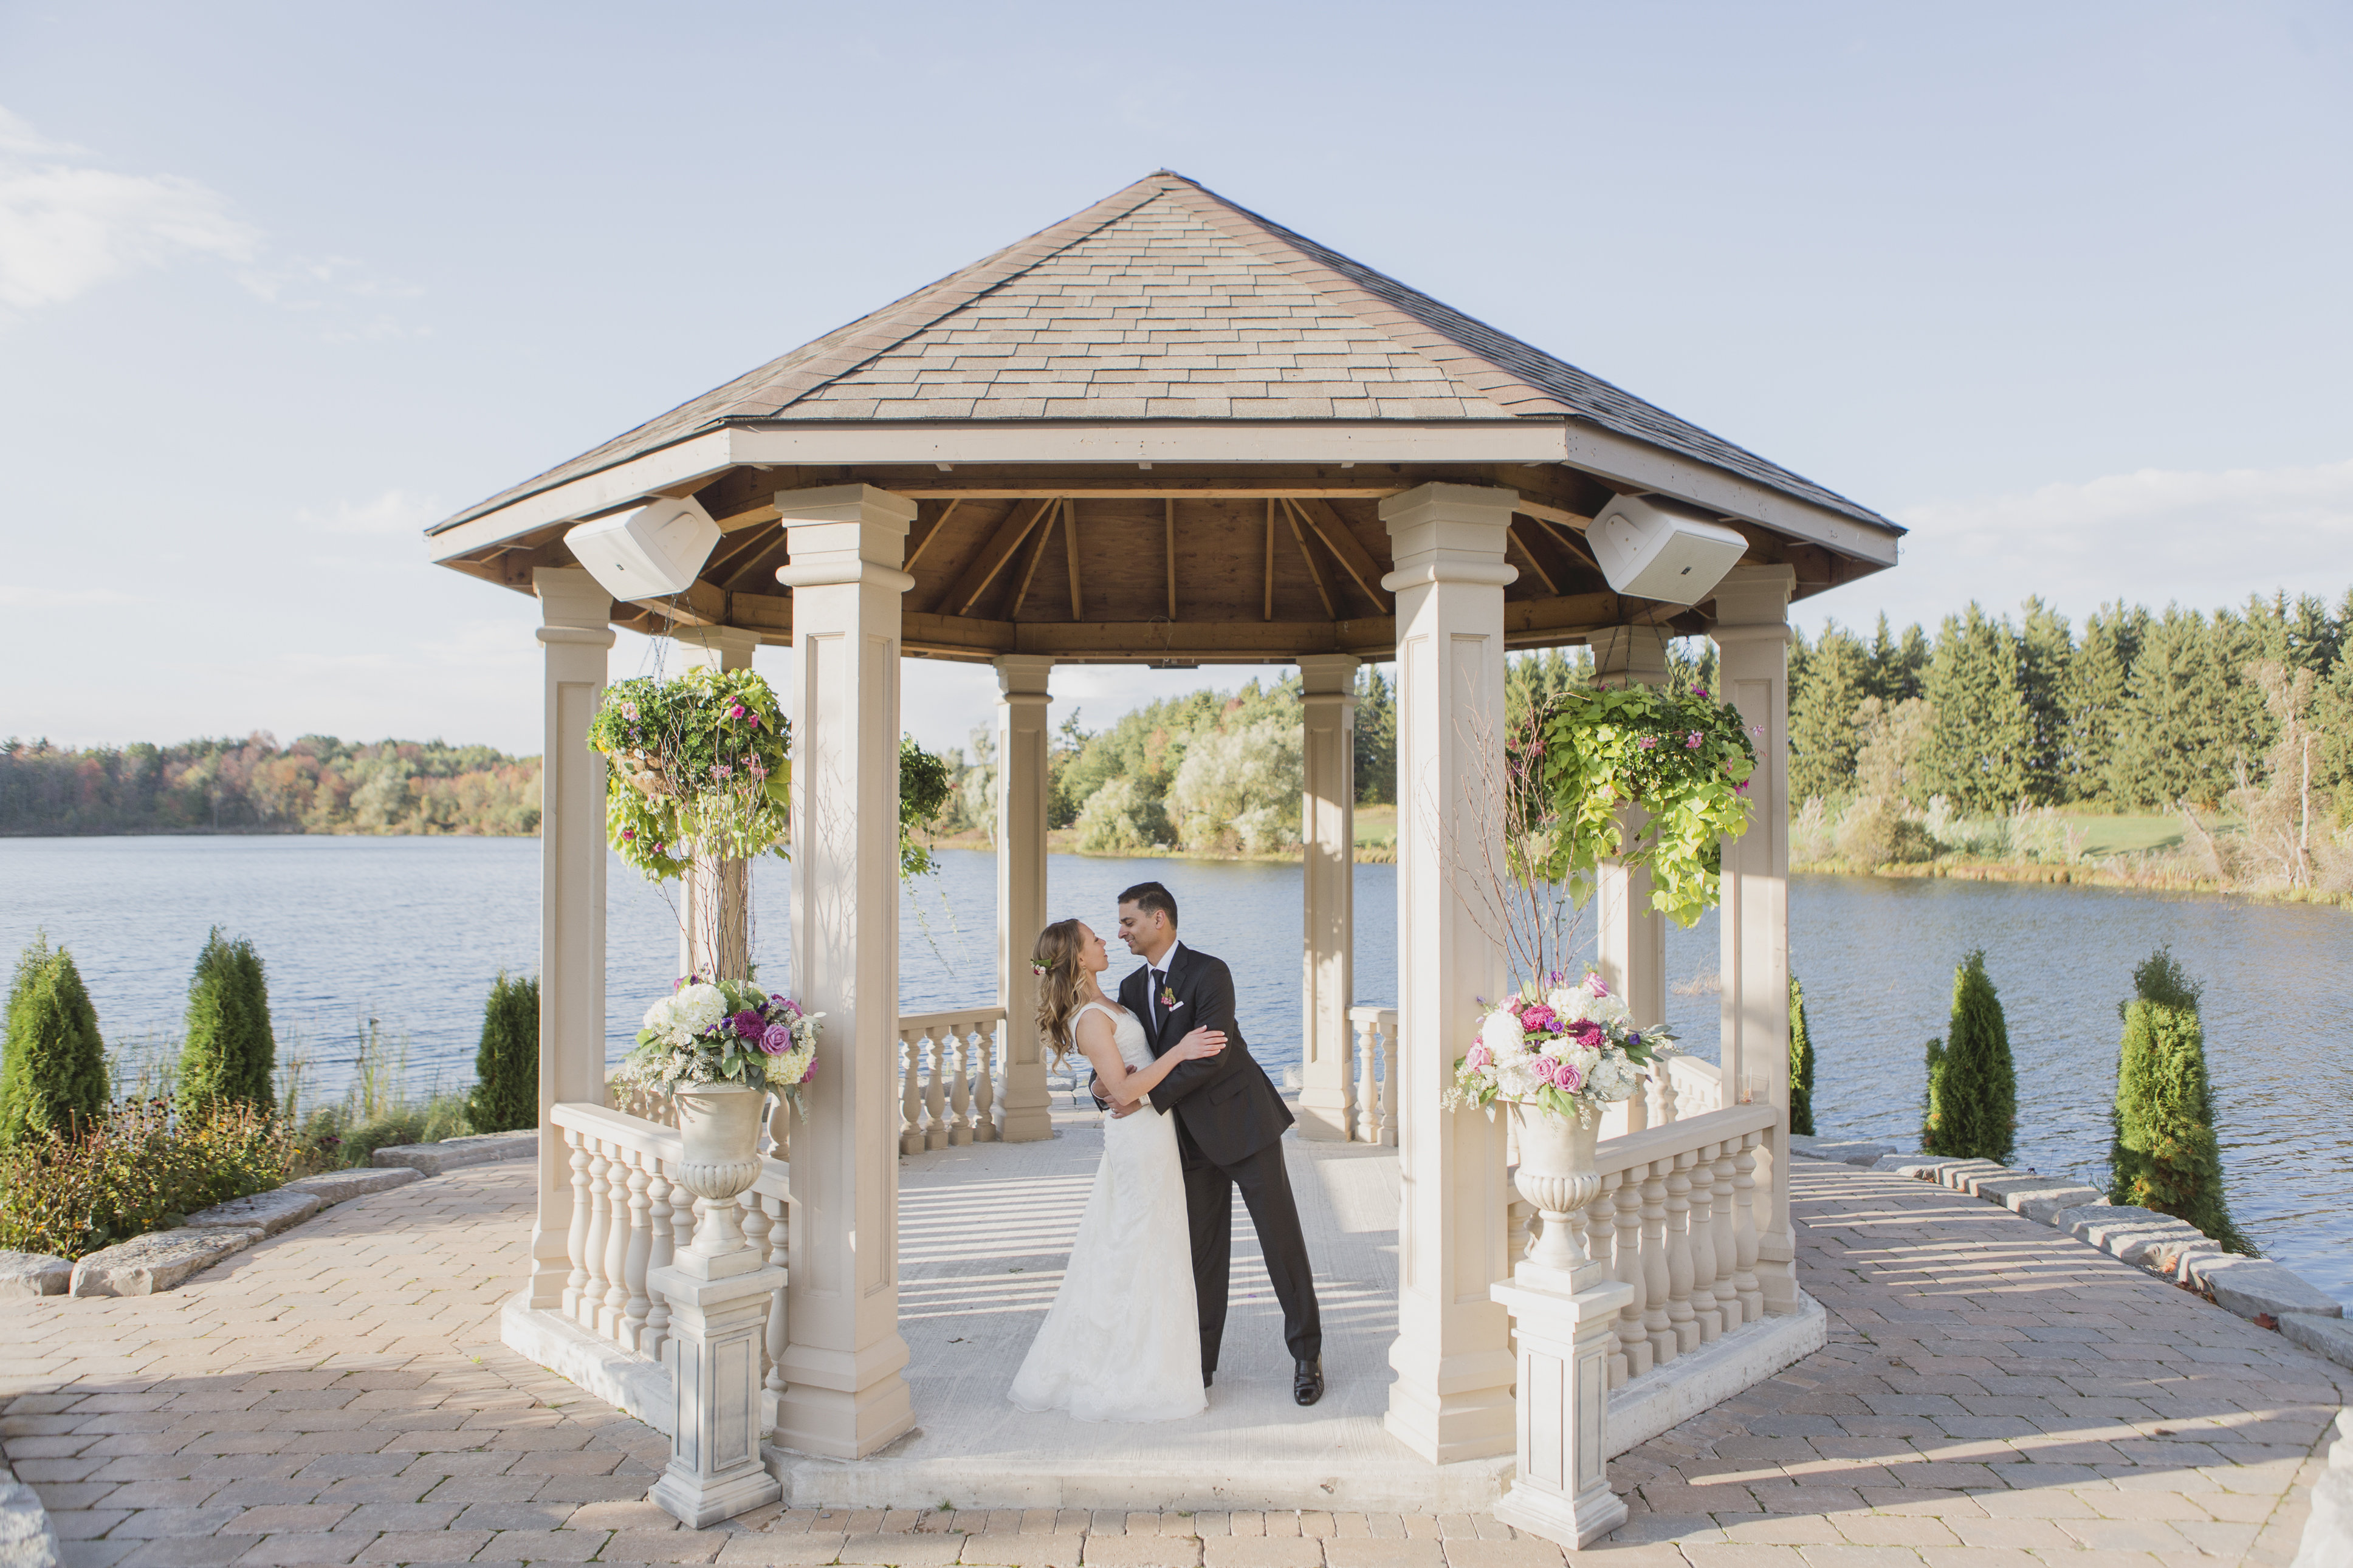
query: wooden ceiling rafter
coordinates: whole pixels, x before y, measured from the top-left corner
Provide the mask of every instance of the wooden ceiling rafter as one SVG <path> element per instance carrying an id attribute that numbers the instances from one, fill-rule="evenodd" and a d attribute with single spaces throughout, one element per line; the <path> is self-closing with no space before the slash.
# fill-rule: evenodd
<path id="1" fill-rule="evenodd" d="M 1311 539 L 1312 531 L 1297 505 L 1286 500 L 1285 510 L 1292 531 L 1324 607 L 1327 617 L 1336 621 L 1341 618 L 1334 586 L 1317 556 Z"/>
<path id="2" fill-rule="evenodd" d="M 1173 624 L 1178 617 L 1176 584 L 1175 498 L 1164 498 L 1164 521 L 1167 618 Z"/>
<path id="3" fill-rule="evenodd" d="M 1060 526 L 1064 542 L 1072 620 L 1084 621 L 1081 555 L 1076 528 L 1074 502 L 1066 496 L 1060 500 Z"/>
<path id="4" fill-rule="evenodd" d="M 916 565 L 944 531 L 957 509 L 963 502 L 964 497 L 950 500 L 935 518 L 931 527 L 908 553 L 902 564 L 902 569 L 912 574 Z"/>
<path id="5" fill-rule="evenodd" d="M 1326 500 L 1314 497 L 1293 497 L 1291 501 L 1335 557 L 1343 568 L 1383 615 L 1394 615 L 1395 600 L 1380 586 L 1383 571 Z"/>
<path id="6" fill-rule="evenodd" d="M 1053 531 L 1055 512 L 1060 504 L 1058 500 L 1049 500 L 1040 514 L 1041 520 L 1032 531 L 1034 538 L 1004 618 L 1017 623 L 1020 618 L 1020 610 L 1044 555 Z"/>
<path id="7" fill-rule="evenodd" d="M 942 613 L 965 616 L 1052 508 L 1055 499 L 1050 497 L 1028 502 L 1016 501 L 981 551 L 945 595 L 934 602 L 933 608 Z"/>
<path id="8" fill-rule="evenodd" d="M 1515 516 L 1507 524 L 1506 534 L 1507 543 L 1516 548 L 1517 553 L 1530 566 L 1547 595 L 1556 595 L 1560 591 L 1560 585 L 1554 574 L 1545 564 L 1532 545 L 1522 520 Z"/>

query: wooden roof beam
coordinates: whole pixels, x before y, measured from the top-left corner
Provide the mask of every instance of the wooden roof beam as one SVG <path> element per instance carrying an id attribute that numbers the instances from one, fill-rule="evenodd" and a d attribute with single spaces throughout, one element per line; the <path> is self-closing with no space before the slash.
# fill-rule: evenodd
<path id="1" fill-rule="evenodd" d="M 1379 585 L 1384 573 L 1328 502 L 1321 498 L 1293 496 L 1293 503 L 1324 543 L 1330 549 L 1344 569 L 1384 615 L 1394 615 L 1395 600 Z"/>
<path id="2" fill-rule="evenodd" d="M 1309 530 L 1296 503 L 1286 500 L 1286 510 L 1292 531 L 1324 607 L 1327 617 L 1337 621 L 1340 617 L 1332 584 L 1310 542 Z"/>
<path id="3" fill-rule="evenodd" d="M 1048 514 L 1055 502 L 1051 497 L 1029 502 L 1017 502 L 978 555 L 946 594 L 932 606 L 939 613 L 965 616 L 1036 527 Z"/>

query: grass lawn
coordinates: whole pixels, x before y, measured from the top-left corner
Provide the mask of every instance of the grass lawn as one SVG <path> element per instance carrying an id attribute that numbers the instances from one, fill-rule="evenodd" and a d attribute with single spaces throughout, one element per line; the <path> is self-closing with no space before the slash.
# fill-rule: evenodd
<path id="1" fill-rule="evenodd" d="M 1359 805 L 1354 811 L 1354 844 L 1359 847 L 1395 848 L 1397 835 L 1397 807 L 1393 805 Z"/>
<path id="2" fill-rule="evenodd" d="M 2085 853 L 2092 858 L 2103 858 L 2122 852 L 2176 848 L 2183 843 L 2183 828 L 2179 816 L 2070 815 L 2070 822 L 2086 834 Z"/>

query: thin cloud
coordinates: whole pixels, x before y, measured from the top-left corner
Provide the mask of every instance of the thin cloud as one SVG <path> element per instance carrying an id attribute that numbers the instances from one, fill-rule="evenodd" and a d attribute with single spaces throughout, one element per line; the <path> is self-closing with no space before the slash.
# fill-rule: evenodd
<path id="1" fill-rule="evenodd" d="M 151 602 L 143 598 L 111 589 L 54 589 L 0 584 L 0 607 L 15 609 L 70 609 L 90 607 L 133 605 Z"/>
<path id="2" fill-rule="evenodd" d="M 418 495 L 395 488 L 364 502 L 340 500 L 332 510 L 322 513 L 305 509 L 297 515 L 303 525 L 336 534 L 419 537 L 426 527 L 447 514 L 448 510 L 438 496 Z"/>

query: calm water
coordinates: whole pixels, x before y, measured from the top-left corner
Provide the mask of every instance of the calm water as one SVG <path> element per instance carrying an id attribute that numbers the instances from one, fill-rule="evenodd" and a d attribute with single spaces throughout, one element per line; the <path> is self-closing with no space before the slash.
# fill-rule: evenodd
<path id="1" fill-rule="evenodd" d="M 2236 1217 L 2271 1253 L 2353 1302 L 2353 918 L 2340 911 L 2184 895 L 1950 881 L 1800 877 L 1792 882 L 1791 944 L 1818 1048 L 1816 1116 L 1821 1132 L 1910 1140 L 1917 1127 L 1924 1041 L 1945 1029 L 1954 963 L 1980 945 L 2005 1005 L 2021 1080 L 2021 1164 L 2102 1181 L 2118 1028 L 2116 1009 L 2136 963 L 2166 943 L 2205 984 L 2204 1016 Z M 538 847 L 534 839 L 163 838 L 0 839 L 0 946 L 12 953 L 40 926 L 75 952 L 111 1043 L 132 1047 L 176 1033 L 190 965 L 212 921 L 253 939 L 268 962 L 280 1030 L 313 1062 L 312 1093 L 339 1091 L 354 1053 L 354 1020 L 372 1009 L 407 1044 L 407 1079 L 418 1089 L 469 1081 L 483 994 L 501 966 L 526 972 L 536 964 Z M 1117 890 L 1151 876 L 1177 891 L 1187 939 L 1233 964 L 1244 1028 L 1271 1070 L 1297 1062 L 1300 912 L 1297 867 L 1056 858 L 1049 868 L 1051 908 L 1110 929 Z M 994 858 L 947 851 L 941 874 L 903 896 L 902 1005 L 909 1012 L 968 1004 L 993 996 Z M 617 1058 L 675 966 L 675 921 L 661 894 L 615 863 L 609 880 L 609 1050 Z M 1715 1057 L 1716 936 L 1713 917 L 1669 935 L 1670 1017 L 1699 1056 Z M 1395 868 L 1356 867 L 1356 994 L 1367 1004 L 1395 1000 Z M 755 950 L 765 977 L 790 981 L 788 870 L 771 862 L 754 878 Z"/>

